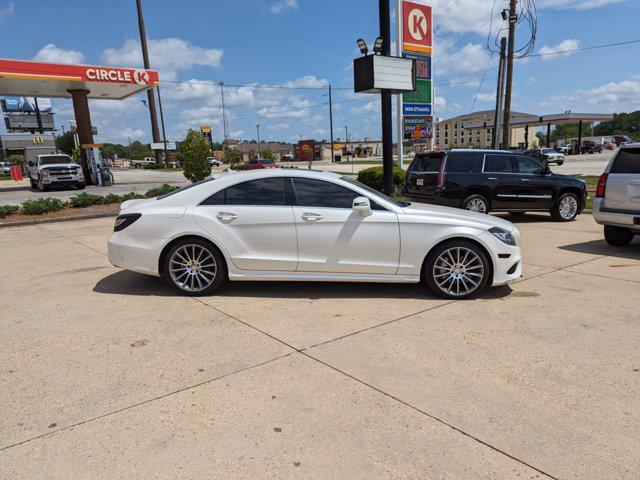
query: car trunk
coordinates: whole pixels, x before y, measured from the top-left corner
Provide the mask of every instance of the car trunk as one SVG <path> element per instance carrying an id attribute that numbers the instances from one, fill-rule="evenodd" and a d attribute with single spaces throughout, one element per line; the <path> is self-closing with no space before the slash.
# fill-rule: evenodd
<path id="1" fill-rule="evenodd" d="M 418 154 L 411 164 L 406 174 L 405 181 L 405 193 L 409 196 L 432 198 L 435 196 L 435 191 L 438 185 L 439 174 L 445 157 L 445 152 L 434 152 L 426 154 Z"/>
<path id="2" fill-rule="evenodd" d="M 613 163 L 607 179 L 605 199 L 604 204 L 605 208 L 612 209 L 640 212 L 640 148 L 620 150 Z"/>

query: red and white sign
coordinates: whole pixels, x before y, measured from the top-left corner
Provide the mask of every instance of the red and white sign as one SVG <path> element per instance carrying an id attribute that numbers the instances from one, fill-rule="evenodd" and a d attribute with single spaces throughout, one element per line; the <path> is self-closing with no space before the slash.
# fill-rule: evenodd
<path id="1" fill-rule="evenodd" d="M 432 11 L 431 6 L 411 1 L 403 1 L 403 51 L 426 53 L 432 54 Z"/>

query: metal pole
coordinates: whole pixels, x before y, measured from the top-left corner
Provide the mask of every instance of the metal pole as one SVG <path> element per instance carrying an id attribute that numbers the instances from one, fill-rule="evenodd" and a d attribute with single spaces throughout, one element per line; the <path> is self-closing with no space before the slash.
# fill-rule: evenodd
<path id="1" fill-rule="evenodd" d="M 547 126 L 546 141 L 546 145 L 545 145 L 548 149 L 550 146 L 550 139 L 551 123 L 548 123 Z"/>
<path id="2" fill-rule="evenodd" d="M 381 94 L 382 139 L 383 147 L 383 178 L 384 192 L 389 195 L 394 194 L 393 173 L 393 143 L 392 108 L 391 93 L 384 91 Z M 383 40 L 382 47 L 382 55 L 389 57 L 390 53 L 391 38 L 390 31 L 390 13 L 389 0 L 379 0 L 379 12 L 380 34 Z"/>
<path id="3" fill-rule="evenodd" d="M 518 0 L 510 0 L 509 15 L 509 28 L 508 47 L 505 97 L 504 114 L 503 148 L 509 148 L 511 143 L 510 126 L 511 104 L 511 98 L 513 78 L 513 61 L 514 53 L 515 27 L 517 22 L 516 1 Z"/>
<path id="4" fill-rule="evenodd" d="M 581 120 L 579 121 L 578 132 L 578 141 L 576 154 L 580 154 L 581 153 L 582 133 L 583 125 L 583 121 Z"/>
<path id="5" fill-rule="evenodd" d="M 168 162 L 168 158 L 167 143 L 165 127 L 161 97 L 160 88 L 158 84 L 157 88 L 158 96 L 158 101 L 160 112 L 161 124 L 163 137 L 164 155 L 164 159 L 165 163 Z"/>
<path id="6" fill-rule="evenodd" d="M 257 130 L 258 148 L 258 158 L 262 157 L 261 156 L 260 143 L 260 138 L 259 129 L 260 125 L 259 122 L 256 126 Z"/>
<path id="7" fill-rule="evenodd" d="M 226 141 L 228 137 L 227 130 L 226 113 L 224 95 L 224 83 L 221 81 L 219 84 L 221 92 L 221 102 L 222 106 L 223 122 L 223 130 L 224 140 Z"/>
<path id="8" fill-rule="evenodd" d="M 35 106 L 35 110 L 38 128 L 39 134 L 43 134 L 44 133 L 41 116 L 39 107 L 37 97 L 34 97 Z"/>
<path id="9" fill-rule="evenodd" d="M 396 95 L 397 101 L 397 129 L 396 133 L 397 137 L 397 145 L 398 167 L 403 169 L 403 146 L 404 142 L 403 123 L 403 95 L 401 94 Z M 402 21 L 403 17 L 402 10 L 402 0 L 397 0 L 396 3 L 396 56 L 400 57 L 402 56 L 403 34 L 402 27 L 403 29 Z"/>
<path id="10" fill-rule="evenodd" d="M 330 152 L 331 162 L 333 163 L 335 159 L 334 156 L 334 146 L 333 127 L 332 104 L 332 89 L 331 85 L 328 86 L 329 92 L 329 106 L 330 128 L 330 141 L 331 143 L 330 148 Z"/>
<path id="11" fill-rule="evenodd" d="M 141 0 L 136 0 L 138 19 L 139 30 L 144 66 L 146 70 L 150 68 L 148 53 L 147 42 L 143 17 L 142 11 Z M 152 137 L 154 142 L 159 142 L 159 133 L 157 121 L 157 114 L 153 89 L 151 88 L 147 90 L 149 111 L 152 130 Z"/>
<path id="12" fill-rule="evenodd" d="M 505 68 L 506 38 L 502 36 L 500 46 L 500 54 L 496 100 L 496 106 L 494 114 L 493 149 L 500 149 L 501 124 L 502 118 L 503 93 Z"/>

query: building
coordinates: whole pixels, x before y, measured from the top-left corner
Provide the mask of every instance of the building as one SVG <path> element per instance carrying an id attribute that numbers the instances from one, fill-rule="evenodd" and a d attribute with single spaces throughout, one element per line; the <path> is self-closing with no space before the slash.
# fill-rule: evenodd
<path id="1" fill-rule="evenodd" d="M 294 147 L 292 144 L 280 142 L 270 142 L 262 141 L 258 144 L 255 140 L 247 141 L 240 141 L 229 139 L 222 142 L 223 147 L 225 148 L 238 150 L 242 155 L 243 161 L 248 161 L 260 152 L 269 150 L 275 154 L 276 160 L 281 160 L 284 155 L 293 155 Z"/>
<path id="2" fill-rule="evenodd" d="M 28 161 L 36 155 L 56 153 L 55 138 L 52 133 L 35 134 L 21 133 L 8 133 L 0 135 L 0 160 L 3 160 L 12 155 L 22 155 Z"/>
<path id="3" fill-rule="evenodd" d="M 457 116 L 446 120 L 440 120 L 436 122 L 436 137 L 435 142 L 441 150 L 453 148 L 467 148 L 471 147 L 482 148 L 492 148 L 494 110 L 485 110 Z M 511 129 L 511 146 L 525 148 L 525 126 L 516 126 Z M 511 112 L 511 120 L 519 120 L 528 118 L 537 121 L 540 116 L 518 112 Z M 528 139 L 528 148 L 537 146 L 537 138 L 531 134 Z"/>

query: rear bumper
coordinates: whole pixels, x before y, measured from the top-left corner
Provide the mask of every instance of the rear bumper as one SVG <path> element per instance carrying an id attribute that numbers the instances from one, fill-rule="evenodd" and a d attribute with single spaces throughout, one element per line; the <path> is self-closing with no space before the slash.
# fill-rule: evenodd
<path id="1" fill-rule="evenodd" d="M 124 230 L 120 232 L 114 232 L 108 240 L 108 258 L 111 264 L 118 267 L 140 273 L 157 276 L 159 275 L 158 268 L 159 253 L 164 246 L 165 239 L 149 237 L 141 237 L 135 238 L 129 235 Z"/>
<path id="2" fill-rule="evenodd" d="M 598 224 L 612 226 L 627 228 L 635 232 L 640 233 L 640 225 L 634 223 L 640 219 L 640 210 L 636 212 L 614 211 L 614 210 L 603 208 L 604 198 L 595 198 L 593 204 L 593 218 Z"/>

